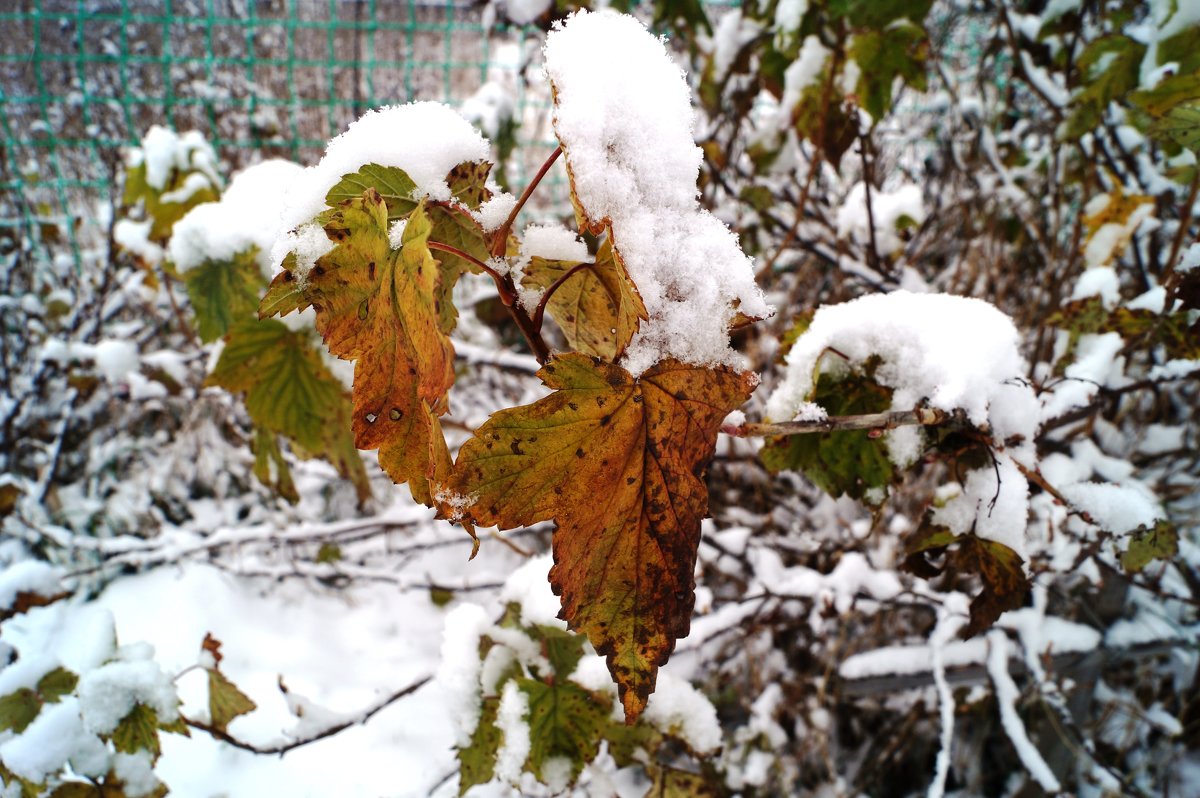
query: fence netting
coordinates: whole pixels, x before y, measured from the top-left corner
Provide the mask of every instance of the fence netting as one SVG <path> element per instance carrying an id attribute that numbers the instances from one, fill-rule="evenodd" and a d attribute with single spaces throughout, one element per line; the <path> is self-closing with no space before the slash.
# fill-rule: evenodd
<path id="1" fill-rule="evenodd" d="M 18 247 L 44 255 L 52 250 L 79 263 L 81 242 L 103 233 L 120 183 L 123 149 L 137 144 L 151 124 L 202 132 L 230 172 L 268 157 L 285 157 L 306 165 L 316 162 L 328 140 L 369 108 L 415 100 L 438 100 L 460 107 L 489 82 L 501 86 L 519 124 L 507 179 L 519 186 L 552 149 L 547 96 L 529 90 L 521 75 L 535 63 L 540 39 L 539 31 L 486 27 L 484 7 L 476 3 L 408 0 L 15 0 L 0 5 L 0 213 L 0 253 Z M 550 202 L 561 201 L 565 190 L 560 179 L 547 187 Z"/>

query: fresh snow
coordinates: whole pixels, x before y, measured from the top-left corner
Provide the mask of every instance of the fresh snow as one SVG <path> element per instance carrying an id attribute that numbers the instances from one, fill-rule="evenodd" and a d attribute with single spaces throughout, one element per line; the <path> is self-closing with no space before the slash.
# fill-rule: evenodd
<path id="1" fill-rule="evenodd" d="M 291 230 L 310 222 L 324 209 L 326 195 L 343 177 L 370 163 L 403 169 L 416 185 L 415 194 L 447 202 L 452 198 L 445 178 L 452 168 L 463 162 L 489 160 L 490 148 L 478 130 L 452 108 L 437 102 L 415 102 L 368 111 L 330 142 L 321 161 L 299 175 L 289 189 L 282 212 L 282 229 Z M 272 252 L 272 266 L 277 268 L 287 254 L 298 246 L 307 245 L 304 261 L 310 265 L 313 232 L 309 231 L 297 240 L 289 236 L 279 239 Z"/>
<path id="2" fill-rule="evenodd" d="M 546 70 L 556 92 L 554 125 L 567 157 L 577 195 L 590 220 L 611 223 L 613 240 L 649 312 L 621 363 L 635 375 L 668 356 L 697 365 L 737 364 L 741 361 L 729 346 L 728 329 L 738 309 L 750 317 L 765 317 L 771 311 L 754 282 L 752 262 L 740 249 L 737 238 L 720 220 L 698 207 L 697 182 L 702 154 L 693 139 L 694 118 L 687 81 L 661 41 L 634 18 L 607 11 L 579 11 L 554 27 L 545 44 Z"/>
<path id="3" fill-rule="evenodd" d="M 280 159 L 271 159 L 248 168 L 234 176 L 219 202 L 199 204 L 174 225 L 167 251 L 177 270 L 182 273 L 190 270 L 207 261 L 227 261 L 253 247 L 257 249 L 257 260 L 267 279 L 272 276 L 270 253 L 281 231 L 281 214 L 290 186 L 304 170 L 296 164 Z"/>

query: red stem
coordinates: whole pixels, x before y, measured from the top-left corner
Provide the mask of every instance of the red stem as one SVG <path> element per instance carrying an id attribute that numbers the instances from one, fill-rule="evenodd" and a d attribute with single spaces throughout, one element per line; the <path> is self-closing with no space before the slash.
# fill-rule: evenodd
<path id="1" fill-rule="evenodd" d="M 518 215 L 535 189 L 553 164 L 562 153 L 562 148 L 560 144 L 550 155 L 540 168 L 518 199 L 516 204 L 503 224 L 493 235 L 491 246 L 491 251 L 494 256 L 502 256 L 505 252 L 507 240 L 510 230 Z"/>
<path id="2" fill-rule="evenodd" d="M 532 318 L 533 328 L 540 333 L 542 326 L 546 307 L 550 298 L 568 279 L 581 270 L 594 267 L 596 263 L 590 262 L 586 262 L 575 265 L 551 284 L 544 293 L 538 305 Z"/>

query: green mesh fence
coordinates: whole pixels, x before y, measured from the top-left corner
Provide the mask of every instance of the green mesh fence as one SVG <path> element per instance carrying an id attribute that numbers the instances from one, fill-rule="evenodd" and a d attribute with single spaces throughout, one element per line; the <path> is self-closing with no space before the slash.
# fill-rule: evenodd
<path id="1" fill-rule="evenodd" d="M 204 133 L 230 171 L 268 157 L 286 157 L 307 165 L 317 161 L 327 141 L 368 108 L 426 98 L 458 105 L 488 80 L 507 80 L 516 96 L 517 151 L 509 166 L 509 178 L 519 186 L 552 149 L 545 98 L 528 95 L 519 73 L 540 39 L 537 31 L 486 32 L 479 4 L 397 0 L 0 0 L 0 197 L 0 251 L 23 250 L 80 261 L 81 247 L 105 234 L 107 209 L 119 189 L 123 147 L 136 145 L 152 123 Z M 561 175 L 547 187 L 552 202 L 564 195 Z"/>

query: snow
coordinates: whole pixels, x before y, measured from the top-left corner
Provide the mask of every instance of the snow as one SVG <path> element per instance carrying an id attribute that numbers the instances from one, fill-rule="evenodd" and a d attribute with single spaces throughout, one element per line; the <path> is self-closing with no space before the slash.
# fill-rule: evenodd
<path id="1" fill-rule="evenodd" d="M 1089 268 L 1108 265 L 1121 256 L 1128 246 L 1133 235 L 1140 225 L 1150 217 L 1154 209 L 1153 203 L 1143 202 L 1135 207 L 1124 221 L 1104 223 L 1090 235 L 1084 249 L 1084 260 Z"/>
<path id="2" fill-rule="evenodd" d="M 136 343 L 130 341 L 106 339 L 95 344 L 91 353 L 95 363 L 97 371 L 111 383 L 120 383 L 129 379 L 130 375 L 139 369 L 140 361 Z"/>
<path id="3" fill-rule="evenodd" d="M 1149 527 L 1165 516 L 1157 500 L 1149 490 L 1135 483 L 1124 485 L 1105 483 L 1085 482 L 1060 486 L 1060 491 L 1073 507 L 1087 513 L 1103 529 L 1118 534 L 1129 532 L 1143 525 Z"/>
<path id="4" fill-rule="evenodd" d="M 402 169 L 416 184 L 415 196 L 427 196 L 438 201 L 451 201 L 451 194 L 445 178 L 452 168 L 463 162 L 488 160 L 490 152 L 487 142 L 466 119 L 450 107 L 434 102 L 416 102 L 368 111 L 330 142 L 321 161 L 298 176 L 291 185 L 282 210 L 282 229 L 289 230 L 310 222 L 324 209 L 327 192 L 345 176 L 370 163 Z M 309 233 L 297 240 L 282 238 L 272 250 L 272 265 L 277 268 L 287 253 L 314 235 Z M 303 261 L 311 266 L 307 250 Z"/>
<path id="5" fill-rule="evenodd" d="M 1000 543 L 1013 550 L 1024 559 L 1028 557 L 1025 539 L 1028 510 L 1029 487 L 1025 477 L 1008 456 L 1001 454 L 996 456 L 995 468 L 982 468 L 969 471 L 960 493 L 941 506 L 933 508 L 931 518 L 933 523 L 944 526 L 957 535 L 971 534 Z"/>
<path id="6" fill-rule="evenodd" d="M 668 672 L 661 672 L 658 677 L 655 692 L 650 696 L 643 717 L 661 731 L 674 735 L 687 742 L 692 749 L 699 753 L 706 753 L 714 751 L 721 746 L 723 738 L 715 707 L 701 692 L 687 682 Z"/>
<path id="7" fill-rule="evenodd" d="M 473 216 L 486 234 L 499 229 L 503 224 L 516 206 L 517 199 L 514 195 L 504 192 L 498 192 L 481 204 L 478 210 L 471 212 Z"/>
<path id="8" fill-rule="evenodd" d="M 164 249 L 149 238 L 153 224 L 153 220 L 136 221 L 128 219 L 120 219 L 115 224 L 113 228 L 114 241 L 121 247 L 135 255 L 148 265 L 155 266 L 161 262 L 164 256 Z"/>
<path id="9" fill-rule="evenodd" d="M 1112 309 L 1120 303 L 1120 285 L 1119 278 L 1115 269 L 1105 266 L 1097 266 L 1086 270 L 1077 280 L 1071 296 L 1072 301 L 1081 300 L 1095 296 L 1100 298 L 1105 308 Z"/>
<path id="10" fill-rule="evenodd" d="M 49 598 L 63 591 L 60 583 L 61 571 L 45 562 L 33 560 L 23 560 L 6 566 L 0 573 L 0 609 L 11 609 L 19 593 L 30 593 Z M 0 671 L 1 680 L 4 672 Z"/>
<path id="11" fill-rule="evenodd" d="M 48 774 L 56 773 L 80 750 L 94 757 L 99 740 L 85 732 L 80 720 L 80 703 L 75 697 L 67 696 L 56 703 L 45 705 L 29 726 L 19 735 L 12 737 L 0 745 L 0 759 L 7 768 L 17 775 L 37 783 L 43 782 Z"/>
<path id="12" fill-rule="evenodd" d="M 228 261 L 253 247 L 257 249 L 257 260 L 267 280 L 272 276 L 270 253 L 281 232 L 281 214 L 290 186 L 304 170 L 299 165 L 280 159 L 271 159 L 250 167 L 234 176 L 220 202 L 199 204 L 175 224 L 168 247 L 169 256 L 179 272 L 184 273 L 207 261 Z"/>
<path id="13" fill-rule="evenodd" d="M 131 658 L 113 662 L 81 675 L 78 687 L 80 709 L 84 724 L 88 731 L 95 734 L 109 734 L 117 727 L 121 720 L 131 712 L 136 704 L 143 704 L 155 710 L 160 721 L 170 722 L 178 718 L 178 699 L 171 678 L 162 671 L 158 664 L 142 656 L 148 652 L 136 650 L 127 653 Z"/>
<path id="14" fill-rule="evenodd" d="M 757 21 L 744 16 L 740 8 L 733 8 L 720 17 L 716 24 L 712 40 L 709 44 L 713 59 L 714 79 L 719 82 L 725 79 L 740 51 L 762 32 L 762 27 Z"/>
<path id="15" fill-rule="evenodd" d="M 554 126 L 566 154 L 579 202 L 592 222 L 609 221 L 613 240 L 650 314 L 623 357 L 622 365 L 636 375 L 668 356 L 696 365 L 737 364 L 741 361 L 729 346 L 728 329 L 736 313 L 735 302 L 748 317 L 764 317 L 771 312 L 754 281 L 752 263 L 740 249 L 737 238 L 720 220 L 698 207 L 697 181 L 702 155 L 693 138 L 694 119 L 687 82 L 662 43 L 634 18 L 607 11 L 579 11 L 554 27 L 545 44 L 546 71 L 556 92 Z"/>
<path id="16" fill-rule="evenodd" d="M 491 624 L 483 607 L 467 603 L 454 608 L 446 617 L 440 662 L 436 677 L 447 697 L 447 710 L 456 734 L 458 746 L 468 745 L 479 720 L 481 709 L 479 691 L 481 664 L 479 657 L 479 644 L 481 635 Z"/>
<path id="17" fill-rule="evenodd" d="M 875 222 L 875 242 L 881 255 L 891 255 L 903 249 L 904 243 L 898 233 L 897 224 L 906 217 L 919 225 L 925 220 L 926 214 L 920 187 L 910 183 L 905 183 L 892 190 L 872 189 L 870 197 L 871 213 Z M 870 228 L 865 184 L 859 182 L 853 186 L 837 213 L 837 228 L 839 236 L 852 236 L 860 245 L 870 245 Z"/>
<path id="18" fill-rule="evenodd" d="M 521 252 L 523 258 L 540 257 L 547 260 L 555 260 L 584 262 L 590 259 L 587 247 L 574 231 L 558 225 L 531 224 L 525 228 L 522 239 Z"/>
<path id="19" fill-rule="evenodd" d="M 782 44 L 788 35 L 793 33 L 799 29 L 802 20 L 808 9 L 808 0 L 780 0 L 776 7 L 774 17 L 776 41 Z"/>
<path id="20" fill-rule="evenodd" d="M 1188 272 L 1200 267 L 1200 243 L 1193 243 L 1182 253 L 1179 264 L 1177 267 L 1177 272 Z"/>
<path id="21" fill-rule="evenodd" d="M 779 125 L 782 130 L 790 127 L 794 108 L 801 100 L 804 90 L 818 82 L 822 70 L 831 52 L 816 36 L 810 35 L 805 38 L 796 59 L 786 69 L 784 75 L 784 90 L 780 103 Z"/>
<path id="22" fill-rule="evenodd" d="M 1026 729 L 1017 712 L 1016 706 L 1020 693 L 1008 670 L 1009 648 L 1008 638 L 1003 631 L 993 630 L 988 636 L 989 655 L 987 665 L 994 687 L 1002 725 L 1018 756 L 1024 766 L 1047 793 L 1054 794 L 1061 790 L 1060 783 L 1028 736 Z"/>
<path id="23" fill-rule="evenodd" d="M 518 25 L 526 25 L 533 22 L 553 6 L 553 0 L 501 0 L 504 6 L 507 17 L 514 23 Z"/>
<path id="24" fill-rule="evenodd" d="M 152 125 L 141 142 L 140 151 L 133 155 L 133 161 L 144 164 L 146 181 L 151 188 L 161 192 L 165 187 L 173 171 L 195 171 L 207 178 L 208 185 L 216 189 L 219 185 L 216 168 L 217 160 L 216 155 L 201 133 L 193 131 L 181 134 L 159 125 Z"/>
<path id="25" fill-rule="evenodd" d="M 530 730 L 526 719 L 529 713 L 528 697 L 519 687 L 516 680 L 506 682 L 502 691 L 497 713 L 496 724 L 502 733 L 502 741 L 495 760 L 495 776 L 500 780 L 515 784 L 520 783 L 521 773 L 531 750 Z"/>
<path id="26" fill-rule="evenodd" d="M 152 793 L 159 786 L 160 782 L 154 774 L 150 753 L 143 750 L 132 754 L 116 753 L 113 758 L 113 772 L 125 785 L 125 794 L 131 798 L 138 798 Z"/>
<path id="27" fill-rule="evenodd" d="M 822 422 L 828 419 L 828 412 L 822 407 L 812 402 L 805 401 L 799 404 L 792 418 L 792 421 L 803 422 Z"/>
<path id="28" fill-rule="evenodd" d="M 508 577 L 500 595 L 500 601 L 504 606 L 513 601 L 521 606 L 521 622 L 527 626 L 548 626 L 566 630 L 566 623 L 558 618 L 561 604 L 558 597 L 553 594 L 548 584 L 548 573 L 553 561 L 552 556 L 548 553 L 530 559 Z"/>

